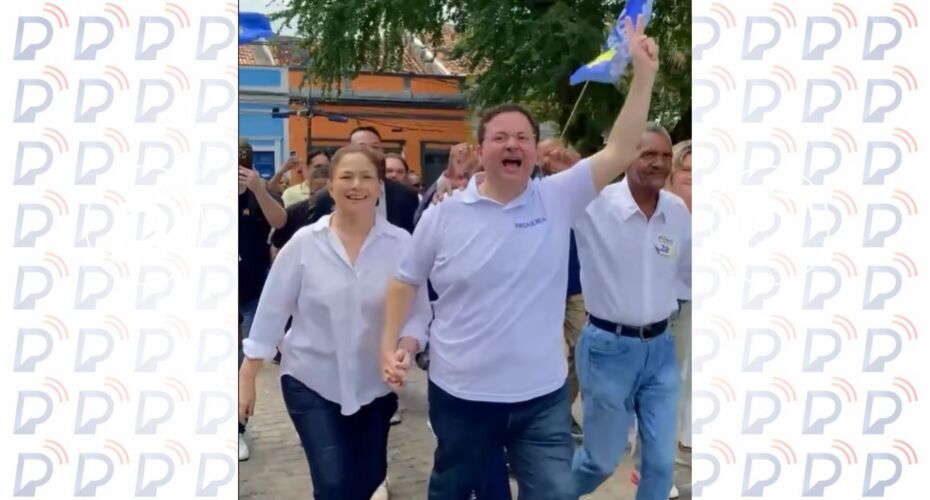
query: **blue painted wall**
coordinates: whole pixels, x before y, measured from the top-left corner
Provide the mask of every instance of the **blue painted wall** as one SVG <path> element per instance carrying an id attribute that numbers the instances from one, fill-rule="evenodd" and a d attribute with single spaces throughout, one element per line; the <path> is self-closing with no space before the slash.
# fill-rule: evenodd
<path id="1" fill-rule="evenodd" d="M 258 68 L 244 67 L 239 69 L 239 85 L 246 87 L 278 87 L 282 84 L 282 80 L 285 76 L 281 70 L 277 68 Z"/>
<path id="2" fill-rule="evenodd" d="M 255 149 L 255 164 L 260 173 L 267 178 L 273 175 L 274 171 L 288 156 L 286 140 L 287 119 L 273 118 L 271 114 L 274 107 L 287 109 L 288 97 L 286 91 L 282 92 L 280 87 L 286 76 L 285 69 L 240 67 L 239 72 L 239 87 L 248 87 L 252 90 L 264 90 L 278 95 L 258 98 L 240 90 L 239 101 L 239 135 L 248 138 Z M 270 97 L 276 102 L 268 102 Z M 270 152 L 265 151 L 270 148 Z"/>

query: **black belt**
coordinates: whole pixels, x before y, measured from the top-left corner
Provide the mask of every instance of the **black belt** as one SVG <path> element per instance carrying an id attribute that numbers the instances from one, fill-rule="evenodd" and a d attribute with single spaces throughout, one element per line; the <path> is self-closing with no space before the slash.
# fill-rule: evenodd
<path id="1" fill-rule="evenodd" d="M 614 333 L 623 336 L 639 338 L 644 340 L 653 338 L 661 334 L 667 329 L 668 321 L 667 319 L 648 325 L 637 327 L 628 326 L 619 324 L 598 318 L 589 313 L 589 320 L 591 324 L 600 329 Z"/>

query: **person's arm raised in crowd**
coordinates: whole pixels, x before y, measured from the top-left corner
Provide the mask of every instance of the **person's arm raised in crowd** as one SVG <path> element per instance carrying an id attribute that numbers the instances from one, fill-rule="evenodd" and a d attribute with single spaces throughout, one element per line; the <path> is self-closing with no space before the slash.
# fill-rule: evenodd
<path id="1" fill-rule="evenodd" d="M 436 180 L 435 187 L 431 201 L 432 204 L 436 204 L 442 201 L 455 190 L 450 181 L 446 175 L 442 175 Z"/>
<path id="2" fill-rule="evenodd" d="M 265 182 L 255 170 L 240 167 L 239 172 L 240 180 L 254 195 L 259 205 L 263 215 L 271 227 L 278 229 L 285 225 L 287 217 L 284 207 L 269 193 Z"/>
<path id="3" fill-rule="evenodd" d="M 464 175 L 466 181 L 479 170 L 479 161 L 477 151 L 477 145 L 462 143 L 455 146 L 454 147 L 449 160 L 449 164 L 437 180 L 435 184 L 434 193 L 429 203 L 436 204 L 442 201 L 454 191 L 465 186 L 456 187 L 453 183 L 452 178 Z"/>
<path id="4" fill-rule="evenodd" d="M 279 171 L 275 173 L 273 177 L 268 182 L 268 188 L 269 190 L 278 194 L 282 194 L 286 188 L 284 181 L 284 176 L 289 172 L 294 170 L 300 166 L 300 162 L 298 158 L 293 157 L 288 159 Z"/>
<path id="5" fill-rule="evenodd" d="M 612 127 L 604 148 L 592 156 L 592 173 L 596 191 L 600 191 L 623 173 L 635 159 L 638 144 L 645 129 L 649 110 L 652 91 L 658 67 L 658 49 L 654 41 L 644 34 L 645 23 L 640 15 L 635 28 L 629 18 L 625 18 L 625 28 L 634 72 L 628 95 L 620 112 Z"/>

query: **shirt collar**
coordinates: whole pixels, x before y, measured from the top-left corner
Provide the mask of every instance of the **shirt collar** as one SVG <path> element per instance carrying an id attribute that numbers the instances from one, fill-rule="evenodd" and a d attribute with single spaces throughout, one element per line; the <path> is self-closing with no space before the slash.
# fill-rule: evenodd
<path id="1" fill-rule="evenodd" d="M 377 217 L 376 215 L 374 225 L 369 237 L 378 237 L 384 235 L 390 235 L 390 233 L 386 231 L 387 227 L 390 223 L 382 217 Z M 332 214 L 328 214 L 321 217 L 317 222 L 313 223 L 310 227 L 313 232 L 329 231 Z"/>
<path id="2" fill-rule="evenodd" d="M 505 209 L 515 208 L 526 204 L 532 195 L 533 196 L 536 190 L 536 180 L 531 179 L 528 183 L 526 189 L 518 197 L 504 205 L 481 194 L 478 188 L 478 181 L 484 177 L 485 173 L 478 173 L 472 176 L 463 192 L 462 201 L 467 204 L 472 204 L 483 200 L 500 206 Z"/>
<path id="3" fill-rule="evenodd" d="M 637 213 L 642 214 L 642 211 L 632 196 L 626 177 L 617 186 L 614 194 L 621 202 L 619 205 L 621 217 L 625 221 Z M 659 191 L 657 206 L 653 217 L 661 216 L 665 221 L 668 207 L 670 202 L 668 192 L 667 194 L 664 189 Z"/>

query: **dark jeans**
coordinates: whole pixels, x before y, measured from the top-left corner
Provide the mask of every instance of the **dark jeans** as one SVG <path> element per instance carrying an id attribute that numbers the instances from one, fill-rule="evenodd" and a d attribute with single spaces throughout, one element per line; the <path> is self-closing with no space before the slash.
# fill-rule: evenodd
<path id="1" fill-rule="evenodd" d="M 492 455 L 488 461 L 486 468 L 486 475 L 483 487 L 475 491 L 476 495 L 476 500 L 512 500 L 505 453 L 502 448 L 499 453 Z M 425 371 L 428 371 L 429 363 L 429 350 L 427 345 L 425 349 L 416 355 L 416 362 L 419 367 Z"/>
<path id="2" fill-rule="evenodd" d="M 505 453 L 503 449 L 499 452 L 491 456 L 485 467 L 486 478 L 483 482 L 483 488 L 476 491 L 476 500 L 512 500 Z"/>
<path id="3" fill-rule="evenodd" d="M 571 419 L 567 384 L 552 393 L 524 402 L 516 403 L 496 403 L 468 401 L 454 397 L 430 382 L 428 395 L 430 420 L 438 441 L 429 487 L 429 500 L 468 500 L 472 491 L 482 492 L 484 485 L 495 484 L 499 481 L 488 482 L 489 462 L 499 463 L 500 451 L 506 448 L 510 464 L 516 476 L 520 500 L 574 500 L 571 467 L 573 444 L 570 431 Z M 485 498 L 496 500 L 503 497 L 486 496 Z M 490 470 L 501 470 L 492 465 Z"/>
<path id="4" fill-rule="evenodd" d="M 281 377 L 282 390 L 286 406 L 302 443 L 309 465 L 315 500 L 369 500 L 376 489 L 385 479 L 387 471 L 387 447 L 390 417 L 397 409 L 397 395 L 393 393 L 383 396 L 364 406 L 352 416 L 341 415 L 339 405 L 324 398 L 288 374 Z"/>

